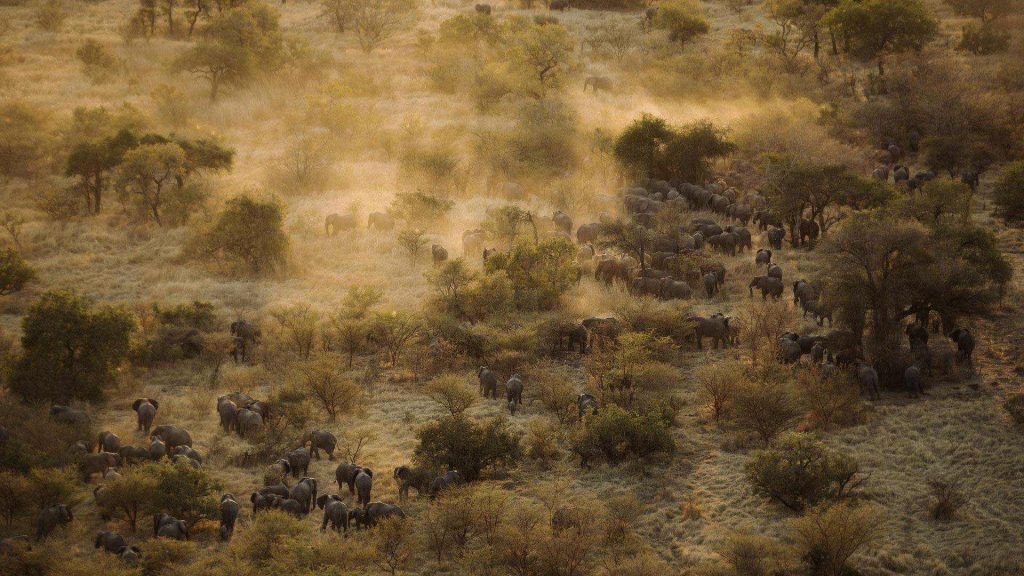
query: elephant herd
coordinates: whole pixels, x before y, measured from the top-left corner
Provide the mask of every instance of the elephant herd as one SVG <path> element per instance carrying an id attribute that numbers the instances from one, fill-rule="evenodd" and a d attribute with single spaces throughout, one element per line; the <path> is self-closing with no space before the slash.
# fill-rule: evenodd
<path id="1" fill-rule="evenodd" d="M 226 433 L 235 432 L 240 436 L 246 438 L 251 438 L 263 428 L 265 420 L 270 415 L 270 406 L 265 402 L 257 400 L 246 394 L 239 392 L 229 394 L 218 397 L 216 407 L 220 420 L 220 426 Z"/>

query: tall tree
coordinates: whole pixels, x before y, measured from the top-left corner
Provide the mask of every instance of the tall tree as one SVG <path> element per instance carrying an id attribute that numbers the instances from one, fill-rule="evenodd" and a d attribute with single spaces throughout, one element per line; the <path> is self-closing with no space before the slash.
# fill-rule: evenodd
<path id="1" fill-rule="evenodd" d="M 938 22 L 921 0 L 845 0 L 823 18 L 827 26 L 841 39 L 843 48 L 857 58 L 876 61 L 880 76 L 885 74 L 884 61 L 886 56 L 913 50 L 920 50 L 938 34 Z"/>

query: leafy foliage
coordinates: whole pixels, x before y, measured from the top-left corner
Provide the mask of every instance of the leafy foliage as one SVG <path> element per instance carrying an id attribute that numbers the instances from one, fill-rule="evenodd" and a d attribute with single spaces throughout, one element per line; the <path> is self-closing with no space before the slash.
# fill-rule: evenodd
<path id="1" fill-rule="evenodd" d="M 711 162 L 732 152 L 735 146 L 725 138 L 725 132 L 708 121 L 701 121 L 678 128 L 670 126 L 666 121 L 645 113 L 630 125 L 616 140 L 614 146 L 614 156 L 626 170 L 637 176 L 701 184 L 707 181 L 711 173 Z"/>
<path id="2" fill-rule="evenodd" d="M 35 272 L 24 260 L 19 252 L 12 249 L 0 249 L 0 296 L 11 294 L 20 291 L 28 284 L 34 281 L 37 277 Z"/>
<path id="3" fill-rule="evenodd" d="M 747 477 L 758 494 L 775 499 L 792 510 L 799 511 L 824 499 L 844 496 L 853 486 L 858 469 L 857 462 L 847 455 L 833 450 L 807 433 L 787 432 L 780 436 L 773 447 L 753 452 L 746 466 Z"/>
<path id="4" fill-rule="evenodd" d="M 479 424 L 464 416 L 446 416 L 425 426 L 417 432 L 418 443 L 413 455 L 418 464 L 434 469 L 458 470 L 468 482 L 478 479 L 482 471 L 490 466 L 501 465 L 510 466 L 517 463 L 521 455 L 519 438 L 511 429 L 507 420 L 498 417 Z"/>
<path id="5" fill-rule="evenodd" d="M 561 238 L 552 238 L 536 243 L 519 243 L 510 252 L 496 254 L 489 258 L 485 264 L 485 271 L 489 273 L 502 272 L 509 278 L 513 292 L 513 305 L 520 310 L 549 310 L 555 307 L 559 299 L 575 282 L 577 278 L 575 267 L 575 249 L 569 241 Z"/>
<path id="6" fill-rule="evenodd" d="M 288 247 L 288 238 L 283 229 L 283 207 L 274 200 L 262 201 L 243 195 L 230 200 L 211 227 L 198 235 L 191 246 L 191 251 L 196 254 L 212 258 L 238 262 L 246 266 L 249 272 L 258 275 L 270 273 L 281 268 L 286 262 Z"/>

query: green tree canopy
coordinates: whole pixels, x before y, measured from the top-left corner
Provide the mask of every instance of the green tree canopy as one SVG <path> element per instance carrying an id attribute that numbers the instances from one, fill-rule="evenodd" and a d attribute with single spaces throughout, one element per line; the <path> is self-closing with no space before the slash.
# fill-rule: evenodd
<path id="1" fill-rule="evenodd" d="M 938 34 L 938 22 L 921 0 L 842 0 L 844 1 L 826 15 L 824 20 L 827 26 L 841 39 L 842 47 L 857 59 L 877 61 L 879 74 L 884 74 L 884 58 L 889 55 L 920 49 Z"/>
<path id="2" fill-rule="evenodd" d="M 726 156 L 735 149 L 735 145 L 727 140 L 724 131 L 708 121 L 700 121 L 678 128 L 671 126 L 664 120 L 645 113 L 630 125 L 617 139 L 614 145 L 614 155 L 621 165 L 634 176 L 702 184 L 710 178 L 713 160 Z"/>
<path id="3" fill-rule="evenodd" d="M 243 195 L 230 200 L 210 229 L 199 235 L 191 249 L 203 255 L 236 261 L 245 265 L 252 274 L 263 274 L 277 270 L 285 264 L 288 248 L 288 238 L 283 229 L 283 207 L 274 200 L 262 201 Z"/>

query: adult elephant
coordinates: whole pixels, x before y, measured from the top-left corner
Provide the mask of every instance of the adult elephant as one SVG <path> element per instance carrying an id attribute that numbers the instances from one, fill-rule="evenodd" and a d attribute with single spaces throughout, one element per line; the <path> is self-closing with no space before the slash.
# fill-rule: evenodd
<path id="1" fill-rule="evenodd" d="M 432 261 L 435 266 L 440 264 L 444 262 L 448 259 L 448 251 L 444 247 L 439 244 L 433 244 L 431 247 L 431 253 Z"/>
<path id="2" fill-rule="evenodd" d="M 817 240 L 820 233 L 820 226 L 814 221 L 805 219 L 800 221 L 798 226 L 799 234 L 799 241 L 801 245 L 806 245 Z"/>
<path id="3" fill-rule="evenodd" d="M 949 337 L 957 346 L 957 361 L 962 364 L 966 364 L 973 371 L 973 352 L 975 348 L 975 340 L 973 336 L 967 329 L 958 328 L 949 333 Z"/>
<path id="4" fill-rule="evenodd" d="M 143 431 L 147 434 L 149 434 L 157 412 L 159 404 L 156 400 L 148 398 L 141 398 L 135 400 L 132 405 L 133 410 L 137 413 L 137 431 Z"/>
<path id="5" fill-rule="evenodd" d="M 646 295 L 656 297 L 660 295 L 661 287 L 661 279 L 659 278 L 638 277 L 633 279 L 631 286 L 633 294 L 640 296 Z"/>
<path id="6" fill-rule="evenodd" d="M 771 264 L 772 255 L 772 251 L 767 249 L 758 249 L 755 256 L 755 265 L 760 266 L 762 265 L 767 266 Z"/>
<path id="7" fill-rule="evenodd" d="M 557 228 L 567 234 L 571 234 L 573 226 L 572 218 L 567 214 L 559 210 L 556 210 L 551 218 Z"/>
<path id="8" fill-rule="evenodd" d="M 116 554 L 124 547 L 128 545 L 127 540 L 119 534 L 109 531 L 100 531 L 96 536 L 94 543 L 94 549 L 102 549 L 104 552 Z"/>
<path id="9" fill-rule="evenodd" d="M 229 331 L 232 338 L 233 346 L 231 352 L 231 356 L 236 363 L 240 362 L 245 363 L 251 361 L 251 355 L 256 345 L 258 345 L 262 337 L 261 330 L 257 324 L 246 320 L 239 319 L 231 323 L 229 327 Z M 231 395 L 227 396 L 238 405 L 243 406 Z"/>
<path id="10" fill-rule="evenodd" d="M 399 506 L 380 502 L 374 502 L 363 508 L 357 508 L 349 512 L 350 519 L 355 520 L 357 528 L 372 528 L 379 521 L 389 517 L 396 517 L 405 518 L 405 513 Z"/>
<path id="11" fill-rule="evenodd" d="M 827 308 L 818 300 L 806 300 L 802 302 L 803 313 L 803 317 L 806 317 L 808 313 L 810 313 L 818 326 L 823 326 L 825 320 L 828 320 L 830 328 L 832 325 L 832 312 Z"/>
<path id="12" fill-rule="evenodd" d="M 97 448 L 97 452 L 104 452 L 119 453 L 121 446 L 121 439 L 115 434 L 105 430 L 98 435 Z"/>
<path id="13" fill-rule="evenodd" d="M 567 334 L 568 338 L 568 342 L 567 351 L 577 350 L 579 354 L 586 354 L 588 343 L 588 332 L 585 326 L 581 324 L 577 324 L 570 329 Z"/>
<path id="14" fill-rule="evenodd" d="M 801 279 L 793 283 L 794 304 L 799 304 L 817 299 L 817 292 L 811 284 L 803 279 Z"/>
<path id="15" fill-rule="evenodd" d="M 754 213 L 752 219 L 758 226 L 759 230 L 764 231 L 771 227 L 776 227 L 781 228 L 783 223 L 780 217 L 770 210 L 759 210 Z"/>
<path id="16" fill-rule="evenodd" d="M 587 330 L 590 335 L 590 340 L 592 344 L 597 338 L 597 342 L 605 342 L 603 341 L 617 342 L 621 329 L 621 325 L 618 319 L 614 318 L 602 318 L 593 317 L 584 319 L 581 323 Z"/>
<path id="17" fill-rule="evenodd" d="M 222 396 L 217 400 L 217 411 L 219 416 L 221 428 L 227 433 L 238 429 L 238 417 L 239 409 L 236 403 L 226 397 Z"/>
<path id="18" fill-rule="evenodd" d="M 514 416 L 517 408 L 522 402 L 523 386 L 523 382 L 519 374 L 513 374 L 506 383 L 505 387 L 507 404 L 511 415 Z"/>
<path id="19" fill-rule="evenodd" d="M 333 213 L 325 217 L 325 232 L 328 237 L 332 237 L 343 231 L 355 230 L 359 226 L 356 214 L 341 214 Z"/>
<path id="20" fill-rule="evenodd" d="M 741 252 L 745 249 L 748 250 L 752 250 L 752 236 L 750 232 L 747 228 L 740 226 L 735 226 L 731 225 L 726 227 L 726 232 L 733 234 L 736 239 L 737 250 Z"/>
<path id="21" fill-rule="evenodd" d="M 237 423 L 236 428 L 239 436 L 246 438 L 252 437 L 255 434 L 262 428 L 264 422 L 263 417 L 260 413 L 248 408 L 244 408 L 238 411 L 236 418 Z"/>
<path id="22" fill-rule="evenodd" d="M 735 256 L 736 253 L 737 241 L 736 235 L 726 232 L 722 233 L 708 238 L 708 243 L 717 251 L 730 256 Z"/>
<path id="23" fill-rule="evenodd" d="M 710 209 L 715 212 L 721 214 L 725 213 L 730 203 L 729 198 L 723 195 L 716 194 L 712 196 L 710 203 Z"/>
<path id="24" fill-rule="evenodd" d="M 123 465 L 128 465 L 140 462 L 149 459 L 150 453 L 149 449 L 143 447 L 129 446 L 122 446 L 119 453 Z"/>
<path id="25" fill-rule="evenodd" d="M 152 438 L 157 438 L 163 441 L 167 446 L 169 451 L 178 446 L 192 446 L 192 439 L 189 433 L 182 428 L 171 425 L 162 425 L 154 428 L 150 436 Z"/>
<path id="26" fill-rule="evenodd" d="M 583 90 L 585 93 L 589 87 L 595 94 L 597 91 L 612 92 L 614 84 L 610 78 L 603 76 L 590 76 L 585 79 Z M 563 10 L 568 8 L 569 4 L 568 0 L 554 0 L 550 5 L 552 10 Z M 556 1 L 558 4 L 558 8 L 554 8 Z"/>
<path id="27" fill-rule="evenodd" d="M 778 339 L 778 356 L 780 361 L 784 364 L 793 364 L 799 361 L 803 353 L 798 341 L 789 337 L 784 336 Z"/>
<path id="28" fill-rule="evenodd" d="M 783 279 L 783 271 L 781 267 L 777 264 L 770 264 L 767 269 L 767 276 L 778 279 L 781 283 Z"/>
<path id="29" fill-rule="evenodd" d="M 293 477 L 307 476 L 311 459 L 310 451 L 305 447 L 301 447 L 288 453 L 285 457 L 287 460 Z"/>
<path id="30" fill-rule="evenodd" d="M 753 212 L 752 207 L 742 204 L 735 204 L 733 207 L 731 216 L 745 226 L 748 224 L 752 216 Z"/>
<path id="31" fill-rule="evenodd" d="M 580 244 L 595 243 L 600 239 L 600 223 L 588 223 L 580 226 L 577 230 L 576 234 L 577 242 Z"/>
<path id="32" fill-rule="evenodd" d="M 313 457 L 320 460 L 320 450 L 326 452 L 329 460 L 333 460 L 337 442 L 335 435 L 328 431 L 315 430 L 311 430 L 304 435 L 302 441 L 304 446 L 308 443 Z"/>
<path id="33" fill-rule="evenodd" d="M 782 249 L 785 236 L 785 232 L 784 228 L 774 226 L 768 230 L 766 234 L 770 247 L 777 250 Z"/>
<path id="34" fill-rule="evenodd" d="M 368 505 L 370 501 L 373 483 L 373 471 L 367 468 L 362 468 L 356 475 L 354 481 L 356 492 L 356 501 L 360 506 L 364 506 Z"/>
<path id="35" fill-rule="evenodd" d="M 383 212 L 374 212 L 369 214 L 367 225 L 368 229 L 379 231 L 390 231 L 394 229 L 395 225 L 395 219 L 390 215 Z"/>
<path id="36" fill-rule="evenodd" d="M 879 377 L 877 371 L 871 366 L 861 361 L 857 366 L 856 373 L 861 389 L 865 391 L 871 400 L 880 400 L 879 383 Z"/>
<path id="37" fill-rule="evenodd" d="M 399 500 L 405 500 L 408 496 L 409 489 L 413 488 L 417 490 L 418 495 L 428 494 L 431 482 L 431 475 L 429 471 L 424 468 L 413 467 L 409 466 L 400 466 L 395 468 L 393 476 L 399 482 Z"/>
<path id="38" fill-rule="evenodd" d="M 296 485 L 292 487 L 289 493 L 289 498 L 300 503 L 303 514 L 308 514 L 315 502 L 317 495 L 317 481 L 309 477 L 303 477 Z"/>
<path id="39" fill-rule="evenodd" d="M 349 526 L 349 511 L 347 506 L 339 495 L 329 495 L 325 494 L 318 497 L 316 503 L 317 507 L 324 511 L 323 520 L 320 530 L 325 532 L 329 524 L 334 531 L 343 531 L 347 533 Z"/>
<path id="40" fill-rule="evenodd" d="M 468 256 L 474 254 L 480 254 L 484 247 L 487 237 L 486 232 L 481 229 L 471 229 L 463 232 L 462 237 L 463 256 Z"/>
<path id="41" fill-rule="evenodd" d="M 692 290 L 686 282 L 682 281 L 678 281 L 671 278 L 665 278 L 661 280 L 660 293 L 661 297 L 665 299 L 689 299 L 692 294 Z"/>
<path id="42" fill-rule="evenodd" d="M 435 498 L 442 492 L 452 486 L 460 484 L 464 482 L 462 475 L 456 470 L 450 470 L 445 473 L 436 477 L 432 482 L 430 488 L 430 495 L 431 499 Z"/>
<path id="43" fill-rule="evenodd" d="M 219 536 L 222 541 L 229 541 L 233 535 L 234 527 L 240 511 L 240 505 L 235 499 L 233 495 L 229 493 L 222 496 L 219 507 L 220 517 Z"/>
<path id="44" fill-rule="evenodd" d="M 45 540 L 58 526 L 63 526 L 69 524 L 73 519 L 73 514 L 70 507 L 63 504 L 55 504 L 43 509 L 40 513 L 37 519 L 37 527 L 35 539 L 39 541 Z"/>
<path id="45" fill-rule="evenodd" d="M 278 507 L 281 500 L 284 500 L 278 494 L 261 494 L 257 492 L 253 492 L 251 495 L 250 500 L 253 506 L 253 515 L 257 514 L 261 511 L 274 509 Z"/>
<path id="46" fill-rule="evenodd" d="M 363 468 L 353 463 L 342 462 L 335 470 L 335 477 L 340 490 L 342 486 L 347 485 L 349 490 L 350 494 L 355 494 L 355 478 Z"/>
<path id="47" fill-rule="evenodd" d="M 76 409 L 63 405 L 55 405 L 50 408 L 50 415 L 58 422 L 74 426 L 85 426 L 91 424 L 91 417 L 84 411 Z"/>
<path id="48" fill-rule="evenodd" d="M 924 394 L 921 369 L 916 365 L 911 365 L 904 370 L 904 384 L 910 397 L 917 397 Z"/>
<path id="49" fill-rule="evenodd" d="M 770 294 L 776 300 L 782 297 L 784 289 L 784 285 L 781 279 L 770 276 L 755 276 L 748 286 L 750 297 L 753 297 L 753 289 L 756 288 L 760 290 L 762 294 L 762 299 L 765 301 Z"/>
<path id="50" fill-rule="evenodd" d="M 708 272 L 703 275 L 702 279 L 706 295 L 709 300 L 711 298 L 718 293 L 720 285 L 718 280 L 718 276 L 713 272 Z"/>
<path id="51" fill-rule="evenodd" d="M 694 334 L 698 349 L 703 349 L 702 342 L 704 338 L 711 338 L 714 344 L 714 348 L 718 349 L 720 344 L 724 347 L 728 346 L 730 342 L 730 330 L 729 323 L 731 318 L 720 315 L 716 315 L 709 318 L 699 317 L 694 317 Z"/>
<path id="52" fill-rule="evenodd" d="M 479 387 L 481 395 L 486 398 L 497 399 L 498 379 L 497 375 L 486 366 L 481 366 L 478 370 L 477 374 L 479 383 Z"/>
<path id="53" fill-rule="evenodd" d="M 114 468 L 120 465 L 121 461 L 120 455 L 116 453 L 106 452 L 101 452 L 97 454 L 88 454 L 81 458 L 78 463 L 80 472 L 84 481 L 88 482 L 93 474 L 98 473 L 102 474 L 109 468 Z"/>

